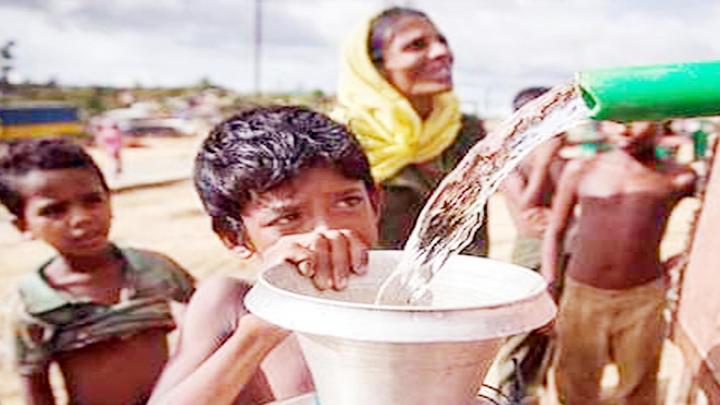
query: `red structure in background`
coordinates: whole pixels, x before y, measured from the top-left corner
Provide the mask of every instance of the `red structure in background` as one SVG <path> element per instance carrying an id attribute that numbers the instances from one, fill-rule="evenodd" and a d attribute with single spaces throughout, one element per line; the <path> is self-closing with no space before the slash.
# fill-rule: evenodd
<path id="1" fill-rule="evenodd" d="M 688 404 L 694 403 L 694 396 L 698 389 L 704 392 L 710 404 L 720 404 L 720 164 L 716 162 L 711 167 L 703 204 L 695 225 L 694 235 L 690 246 L 688 260 L 683 276 L 681 293 L 676 322 L 673 333 L 673 339 L 683 352 L 685 360 L 684 383 L 683 390 Z M 714 156 L 720 152 L 716 146 Z"/>

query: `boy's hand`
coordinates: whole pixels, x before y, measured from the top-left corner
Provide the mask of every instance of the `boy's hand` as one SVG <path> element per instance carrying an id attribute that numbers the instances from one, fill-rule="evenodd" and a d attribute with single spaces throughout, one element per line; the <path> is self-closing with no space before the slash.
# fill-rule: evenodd
<path id="1" fill-rule="evenodd" d="M 550 210 L 544 207 L 534 207 L 523 210 L 521 214 L 523 221 L 529 224 L 529 225 L 536 234 L 542 235 L 547 228 L 549 222 Z"/>
<path id="2" fill-rule="evenodd" d="M 536 332 L 543 335 L 553 338 L 557 336 L 556 329 L 556 318 L 554 318 L 546 324 L 537 329 Z"/>
<path id="3" fill-rule="evenodd" d="M 369 246 L 353 232 L 349 230 L 323 230 L 302 234 L 289 235 L 281 238 L 263 253 L 264 261 L 268 264 L 287 262 L 295 266 L 300 274 L 310 278 L 318 289 L 322 290 L 330 288 L 341 290 L 347 286 L 347 280 L 351 273 L 365 274 L 368 260 L 367 251 Z"/>
<path id="4" fill-rule="evenodd" d="M 273 347 L 283 341 L 291 332 L 268 322 L 252 314 L 247 314 L 241 318 L 241 319 L 237 330 L 253 338 L 265 340 L 268 344 L 272 344 Z"/>

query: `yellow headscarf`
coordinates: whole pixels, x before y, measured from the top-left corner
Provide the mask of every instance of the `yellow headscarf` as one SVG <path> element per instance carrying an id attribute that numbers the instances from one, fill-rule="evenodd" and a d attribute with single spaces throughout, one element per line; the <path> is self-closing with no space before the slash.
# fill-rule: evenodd
<path id="1" fill-rule="evenodd" d="M 451 91 L 434 96 L 432 113 L 424 122 L 408 101 L 377 71 L 368 54 L 367 44 L 372 18 L 357 29 L 343 46 L 341 57 L 341 67 L 338 92 L 338 106 L 331 114 L 336 120 L 346 123 L 355 134 L 368 156 L 374 181 L 381 182 L 392 177 L 409 164 L 426 162 L 440 155 L 455 139 L 461 127 L 461 113 L 457 97 Z"/>

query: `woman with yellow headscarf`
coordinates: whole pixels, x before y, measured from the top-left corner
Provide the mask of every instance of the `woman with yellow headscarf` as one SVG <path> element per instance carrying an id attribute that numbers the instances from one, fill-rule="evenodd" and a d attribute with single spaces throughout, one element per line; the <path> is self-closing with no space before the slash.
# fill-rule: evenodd
<path id="1" fill-rule="evenodd" d="M 407 8 L 391 8 L 382 12 L 359 27 L 346 42 L 342 50 L 340 79 L 338 93 L 338 106 L 333 113 L 334 118 L 346 123 L 356 135 L 368 155 L 373 176 L 385 191 L 385 202 L 381 215 L 381 246 L 389 248 L 402 248 L 423 206 L 441 180 L 460 160 L 469 149 L 485 135 L 481 121 L 475 117 L 461 114 L 458 98 L 453 94 L 451 72 L 453 57 L 445 38 L 423 12 Z M 487 231 L 484 225 L 472 245 L 465 250 L 467 254 L 487 255 Z"/>

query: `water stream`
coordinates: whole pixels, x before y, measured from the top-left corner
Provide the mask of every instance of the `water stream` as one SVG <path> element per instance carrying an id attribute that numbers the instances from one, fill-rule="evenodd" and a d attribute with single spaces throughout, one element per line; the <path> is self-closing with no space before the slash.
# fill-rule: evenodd
<path id="1" fill-rule="evenodd" d="M 554 88 L 540 97 L 528 103 L 500 125 L 497 129 L 473 147 L 455 169 L 446 176 L 425 205 L 404 248 L 403 260 L 379 288 L 375 304 L 394 305 L 428 305 L 433 301 L 428 289 L 433 276 L 439 271 L 450 256 L 459 252 L 472 241 L 483 220 L 484 206 L 506 176 L 537 146 L 543 142 L 579 124 L 588 118 L 589 111 L 575 84 L 566 84 Z"/>

